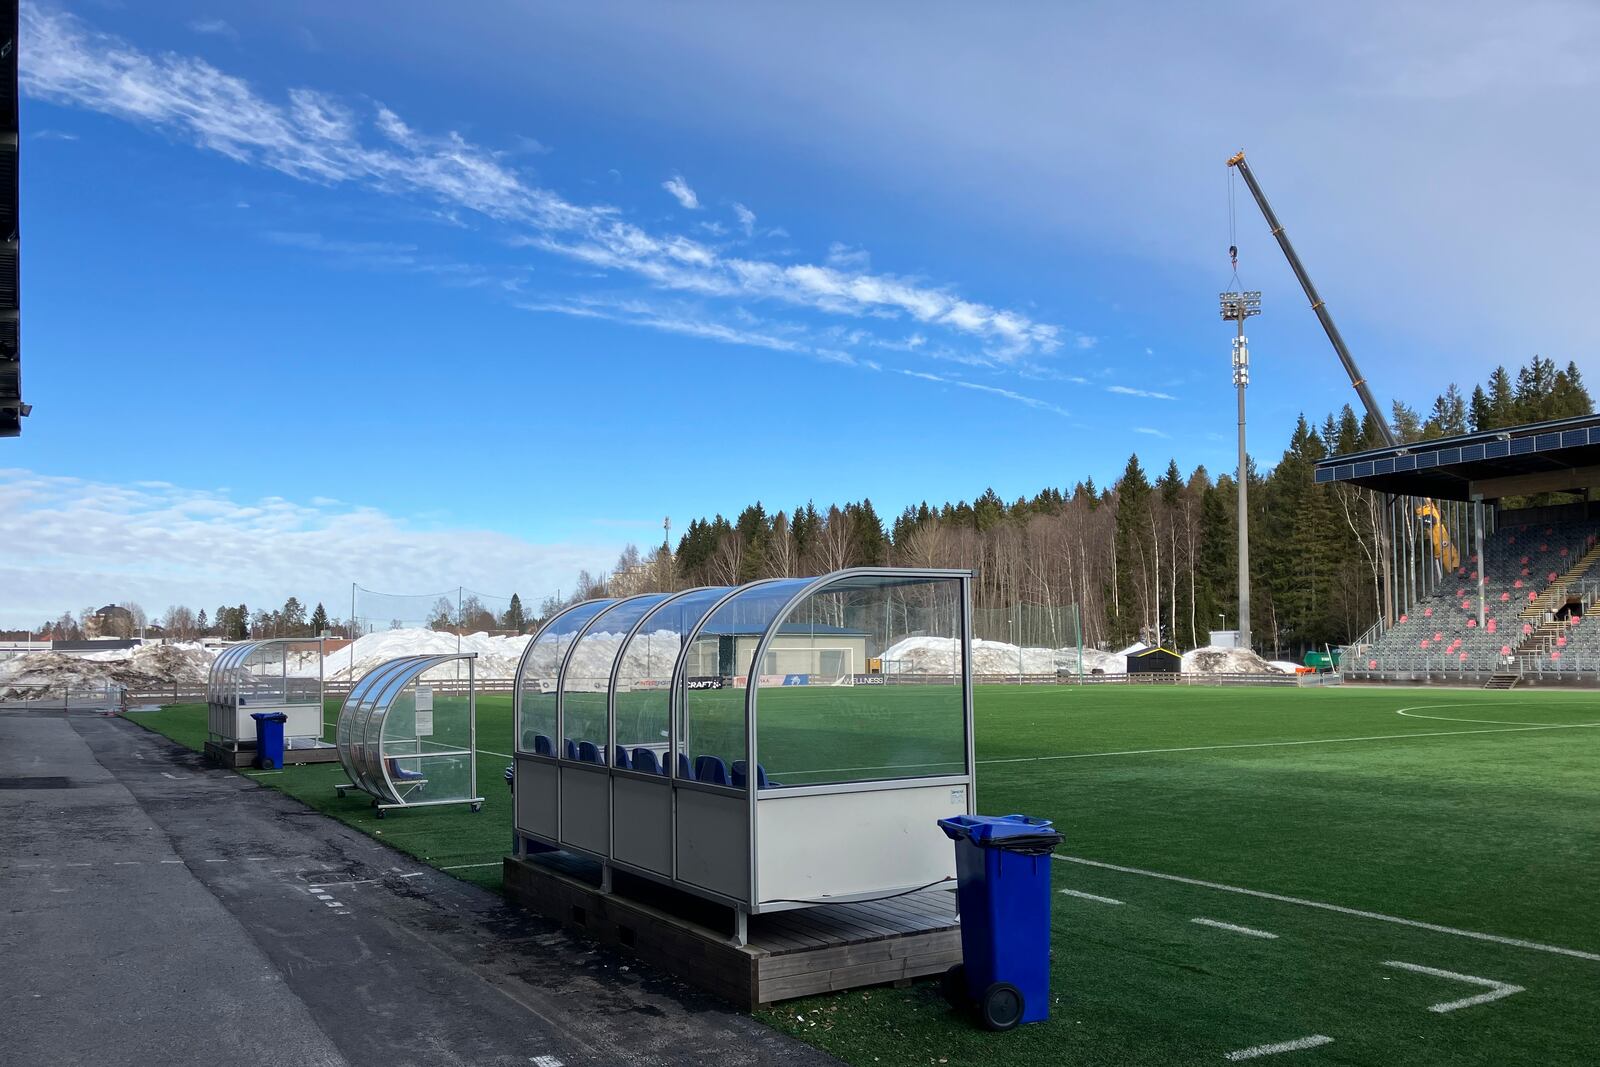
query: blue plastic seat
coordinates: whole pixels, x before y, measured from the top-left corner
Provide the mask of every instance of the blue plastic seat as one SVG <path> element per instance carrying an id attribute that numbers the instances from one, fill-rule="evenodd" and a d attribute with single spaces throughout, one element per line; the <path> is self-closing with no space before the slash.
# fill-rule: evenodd
<path id="1" fill-rule="evenodd" d="M 633 750 L 632 757 L 634 770 L 646 773 L 659 775 L 665 773 L 654 749 L 639 747 Z"/>
<path id="2" fill-rule="evenodd" d="M 573 761 L 578 761 L 578 747 L 572 739 L 568 738 L 563 740 L 563 758 Z"/>
<path id="3" fill-rule="evenodd" d="M 679 753 L 677 757 L 677 778 L 693 781 L 696 777 L 686 753 Z"/>
<path id="4" fill-rule="evenodd" d="M 534 738 L 533 752 L 538 755 L 554 756 L 553 744 L 550 737 L 542 734 L 536 734 Z"/>
<path id="5" fill-rule="evenodd" d="M 615 761 L 615 766 L 622 769 L 633 769 L 633 765 L 630 757 L 629 751 L 624 747 L 619 744 L 616 748 L 614 757 Z"/>
<path id="6" fill-rule="evenodd" d="M 703 754 L 696 758 L 694 779 L 704 782 L 721 785 L 728 785 L 729 781 L 726 764 L 720 757 Z"/>
<path id="7" fill-rule="evenodd" d="M 422 781 L 426 779 L 426 775 L 420 771 L 412 771 L 401 767 L 399 758 L 391 758 L 387 761 L 390 778 L 396 782 L 407 782 Z"/>
<path id="8" fill-rule="evenodd" d="M 577 747 L 577 761 L 599 764 L 604 763 L 600 750 L 592 741 L 580 741 Z"/>
<path id="9" fill-rule="evenodd" d="M 731 784 L 736 788 L 744 788 L 746 784 L 747 770 L 747 763 L 743 759 L 732 762 L 731 769 Z M 757 762 L 757 789 L 765 789 L 777 784 L 769 781 L 763 765 Z"/>

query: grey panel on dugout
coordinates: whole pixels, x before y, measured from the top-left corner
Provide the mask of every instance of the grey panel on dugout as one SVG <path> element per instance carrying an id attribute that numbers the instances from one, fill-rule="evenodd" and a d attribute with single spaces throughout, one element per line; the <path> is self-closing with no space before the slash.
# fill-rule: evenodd
<path id="1" fill-rule="evenodd" d="M 613 779 L 613 855 L 620 862 L 665 876 L 672 874 L 672 785 L 666 780 L 652 781 L 619 775 Z"/>
<path id="2" fill-rule="evenodd" d="M 748 809 L 744 798 L 695 789 L 680 789 L 677 796 L 677 880 L 739 900 L 748 900 L 750 893 L 750 863 Z"/>
<path id="3" fill-rule="evenodd" d="M 515 765 L 515 824 L 518 830 L 555 840 L 559 833 L 557 810 L 559 790 L 559 770 L 553 763 L 525 758 L 518 756 Z"/>
<path id="4" fill-rule="evenodd" d="M 610 778 L 603 768 L 596 770 L 581 767 L 565 766 L 560 768 L 560 795 L 561 843 L 598 855 L 606 855 L 609 847 L 610 817 Z"/>

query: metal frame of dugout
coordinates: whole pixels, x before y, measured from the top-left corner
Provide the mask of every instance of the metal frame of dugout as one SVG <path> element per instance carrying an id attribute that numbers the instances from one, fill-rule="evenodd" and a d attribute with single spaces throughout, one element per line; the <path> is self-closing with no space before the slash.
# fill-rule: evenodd
<path id="1" fill-rule="evenodd" d="M 250 715 L 260 712 L 285 713 L 286 758 L 294 762 L 329 762 L 337 756 L 334 746 L 323 743 L 325 695 L 325 641 L 324 637 L 249 640 L 225 647 L 213 661 L 207 682 L 208 736 L 205 747 L 207 755 L 229 767 L 252 759 L 255 747 L 255 724 Z M 313 654 L 318 658 L 316 677 L 291 674 L 291 658 Z"/>
<path id="2" fill-rule="evenodd" d="M 355 788 L 371 794 L 379 819 L 389 810 L 466 803 L 474 813 L 481 810 L 485 798 L 477 795 L 475 653 L 405 656 L 379 664 L 354 685 L 341 707 L 336 726 L 336 743 L 341 763 L 351 780 L 335 787 L 338 797 Z M 467 663 L 467 693 L 436 693 L 424 677 L 443 665 Z"/>
<path id="3" fill-rule="evenodd" d="M 615 868 L 733 908 L 736 944 L 746 943 L 748 915 L 899 895 L 954 879 L 954 855 L 936 822 L 974 811 L 970 570 L 853 568 L 816 578 L 780 579 L 579 603 L 552 617 L 526 646 L 514 682 L 516 859 L 555 848 L 599 860 L 604 893 Z M 919 659 L 914 672 L 881 673 L 883 650 L 911 635 L 949 638 L 949 663 Z"/>

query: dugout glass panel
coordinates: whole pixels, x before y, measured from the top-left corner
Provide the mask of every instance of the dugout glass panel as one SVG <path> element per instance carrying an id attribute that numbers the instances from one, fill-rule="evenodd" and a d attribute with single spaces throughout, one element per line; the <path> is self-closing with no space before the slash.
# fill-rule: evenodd
<path id="1" fill-rule="evenodd" d="M 767 789 L 960 775 L 967 773 L 965 692 L 966 666 L 962 654 L 962 589 L 959 577 L 902 578 L 878 574 L 845 578 L 815 590 L 793 607 L 767 638 L 762 671 L 752 680 L 757 716 L 757 767 Z M 889 676 L 866 668 L 886 661 L 915 665 Z"/>
<path id="2" fill-rule="evenodd" d="M 629 750 L 633 770 L 664 774 L 670 772 L 670 738 L 672 679 L 686 636 L 733 587 L 708 587 L 692 590 L 659 603 L 644 618 L 627 641 L 617 663 L 612 691 L 617 746 Z"/>
<path id="3" fill-rule="evenodd" d="M 582 603 L 569 608 L 552 618 L 529 643 L 518 666 L 514 687 L 515 742 L 517 753 L 555 756 L 560 744 L 557 726 L 557 700 L 560 670 L 567 652 L 575 639 L 593 618 L 613 603 L 612 599 L 600 599 Z"/>
<path id="4" fill-rule="evenodd" d="M 587 762 L 616 762 L 609 750 L 608 706 L 612 672 L 627 636 L 647 613 L 670 595 L 659 593 L 639 596 L 616 602 L 595 617 L 573 646 L 560 674 L 561 733 L 573 742 L 574 753 L 558 752 L 563 759 L 575 755 L 580 759 L 592 752 L 597 758 Z"/>

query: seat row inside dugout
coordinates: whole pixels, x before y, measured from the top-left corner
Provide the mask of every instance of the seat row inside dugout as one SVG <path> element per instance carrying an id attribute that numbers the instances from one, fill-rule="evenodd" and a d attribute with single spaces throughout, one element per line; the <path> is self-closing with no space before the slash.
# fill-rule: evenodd
<path id="1" fill-rule="evenodd" d="M 528 644 L 518 669 L 514 697 L 516 724 L 515 816 L 520 854 L 552 848 L 570 851 L 727 905 L 742 919 L 747 914 L 894 894 L 953 878 L 953 856 L 936 820 L 972 811 L 972 718 L 969 571 L 856 568 L 817 578 L 783 579 L 583 602 L 551 618 Z"/>

